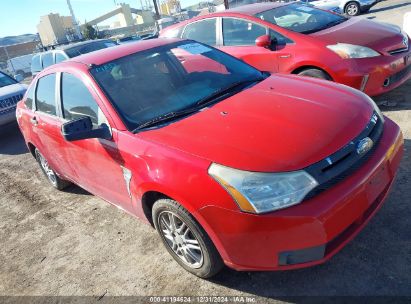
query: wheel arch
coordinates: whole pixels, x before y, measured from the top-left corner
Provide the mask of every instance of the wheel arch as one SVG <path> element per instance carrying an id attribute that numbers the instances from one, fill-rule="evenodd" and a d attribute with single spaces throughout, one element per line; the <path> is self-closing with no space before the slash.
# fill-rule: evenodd
<path id="1" fill-rule="evenodd" d="M 31 142 L 27 142 L 27 146 L 32 156 L 35 157 L 35 151 L 36 147 Z"/>
<path id="2" fill-rule="evenodd" d="M 184 207 L 192 216 L 195 221 L 202 227 L 213 243 L 215 247 L 224 261 L 230 261 L 229 257 L 226 251 L 219 238 L 201 215 L 189 204 L 182 198 L 177 198 L 173 195 L 169 195 L 167 191 L 163 191 L 166 189 L 157 189 L 155 190 L 151 189 L 144 192 L 141 198 L 141 206 L 143 215 L 149 224 L 154 228 L 154 224 L 152 218 L 152 209 L 155 202 L 159 199 L 164 198 L 171 199 L 175 201 Z"/>
<path id="3" fill-rule="evenodd" d="M 315 69 L 320 70 L 325 73 L 330 77 L 332 81 L 335 81 L 333 76 L 328 71 L 321 67 L 313 65 L 304 65 L 300 66 L 291 71 L 291 74 L 298 74 L 303 71 L 306 70 L 311 69 Z"/>
<path id="4" fill-rule="evenodd" d="M 153 191 L 149 190 L 150 191 L 145 192 L 142 197 L 141 200 L 142 209 L 143 213 L 147 220 L 154 229 L 154 224 L 152 218 L 152 209 L 155 202 L 160 199 L 165 198 L 172 199 L 172 198 L 165 194 L 161 192 L 157 191 Z"/>

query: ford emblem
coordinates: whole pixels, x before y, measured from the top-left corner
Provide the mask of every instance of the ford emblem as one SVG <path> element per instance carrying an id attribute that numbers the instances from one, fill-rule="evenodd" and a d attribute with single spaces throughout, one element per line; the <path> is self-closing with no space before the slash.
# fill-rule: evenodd
<path id="1" fill-rule="evenodd" d="M 359 155 L 362 155 L 366 153 L 371 150 L 372 146 L 373 148 L 374 143 L 372 139 L 368 137 L 366 137 L 359 141 L 357 145 L 357 149 L 356 150 Z"/>

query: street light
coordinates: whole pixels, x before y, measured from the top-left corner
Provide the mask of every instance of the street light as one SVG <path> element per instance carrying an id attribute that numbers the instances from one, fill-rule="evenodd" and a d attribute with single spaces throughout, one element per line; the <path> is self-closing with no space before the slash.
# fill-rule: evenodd
<path id="1" fill-rule="evenodd" d="M 67 0 L 67 4 L 69 8 L 72 19 L 72 22 L 74 27 L 76 31 L 77 37 L 81 40 L 83 38 L 81 33 L 80 28 L 75 17 L 74 12 L 72 8 L 70 0 Z"/>

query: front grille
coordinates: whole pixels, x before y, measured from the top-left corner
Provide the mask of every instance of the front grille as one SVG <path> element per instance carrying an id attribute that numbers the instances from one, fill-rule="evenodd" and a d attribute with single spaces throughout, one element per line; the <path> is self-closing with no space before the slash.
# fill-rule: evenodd
<path id="1" fill-rule="evenodd" d="M 390 85 L 402 80 L 404 78 L 410 73 L 411 73 L 411 63 L 410 65 L 397 73 L 389 77 L 389 83 Z"/>
<path id="2" fill-rule="evenodd" d="M 4 109 L 0 109 L 0 115 L 3 115 L 8 114 L 15 111 L 16 110 L 15 107 L 9 107 L 11 108 Z"/>
<path id="3" fill-rule="evenodd" d="M 390 55 L 395 55 L 400 53 L 407 52 L 409 48 L 407 47 L 403 47 L 405 48 L 402 48 L 390 51 L 389 52 Z"/>
<path id="4" fill-rule="evenodd" d="M 23 95 L 22 94 L 18 94 L 4 99 L 0 99 L 0 112 L 1 112 L 9 108 L 15 107 L 18 101 L 20 101 L 23 97 Z"/>
<path id="5" fill-rule="evenodd" d="M 377 146 L 383 130 L 383 122 L 375 112 L 374 112 L 370 121 L 365 128 L 359 135 L 343 148 L 326 158 L 310 166 L 305 169 L 312 177 L 316 179 L 319 185 L 305 196 L 305 200 L 312 198 L 312 197 L 340 182 L 352 174 L 362 166 L 371 156 L 374 150 Z M 360 141 L 368 136 L 374 143 L 373 147 L 370 150 L 363 154 L 359 154 L 357 151 L 357 147 Z"/>

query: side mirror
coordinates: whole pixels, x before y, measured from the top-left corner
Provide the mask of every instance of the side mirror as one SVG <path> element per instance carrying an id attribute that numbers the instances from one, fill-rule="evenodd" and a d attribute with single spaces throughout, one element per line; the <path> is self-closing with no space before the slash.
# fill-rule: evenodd
<path id="1" fill-rule="evenodd" d="M 97 128 L 93 129 L 93 125 L 90 117 L 86 116 L 67 122 L 62 125 L 61 132 L 66 141 L 74 141 L 93 138 L 107 139 L 111 139 L 112 137 L 109 127 L 105 124 L 103 124 Z"/>
<path id="2" fill-rule="evenodd" d="M 277 40 L 276 38 L 271 38 L 270 35 L 262 35 L 264 36 L 259 36 L 255 41 L 256 46 L 261 47 L 267 48 L 271 50 L 276 50 Z"/>
<path id="3" fill-rule="evenodd" d="M 17 82 L 22 82 L 24 80 L 24 76 L 20 74 L 16 74 L 15 77 L 14 77 Z"/>

